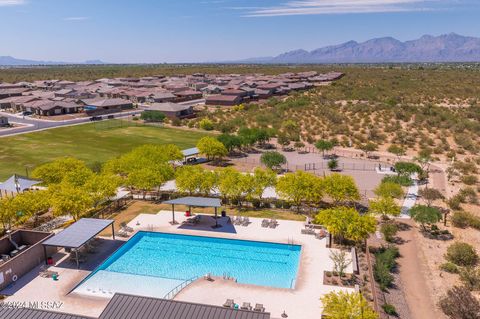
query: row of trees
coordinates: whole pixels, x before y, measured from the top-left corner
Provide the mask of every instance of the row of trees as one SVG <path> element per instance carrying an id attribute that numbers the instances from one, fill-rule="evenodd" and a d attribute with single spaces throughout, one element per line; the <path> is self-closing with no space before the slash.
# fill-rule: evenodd
<path id="1" fill-rule="evenodd" d="M 54 216 L 70 215 L 76 220 L 85 212 L 92 208 L 98 207 L 105 200 L 115 195 L 120 182 L 117 176 L 104 172 L 96 173 L 82 161 L 72 158 L 62 158 L 52 162 L 39 166 L 32 172 L 32 176 L 43 181 L 45 190 L 24 192 L 14 197 L 5 197 L 0 200 L 0 219 L 4 229 L 8 229 L 15 224 L 23 223 L 31 219 L 35 227 L 40 215 L 50 210 Z"/>

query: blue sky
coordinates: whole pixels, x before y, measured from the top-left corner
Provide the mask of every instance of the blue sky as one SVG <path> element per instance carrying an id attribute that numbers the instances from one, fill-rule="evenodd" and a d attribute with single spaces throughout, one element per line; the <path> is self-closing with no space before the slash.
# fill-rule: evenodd
<path id="1" fill-rule="evenodd" d="M 392 36 L 400 40 L 414 39 L 426 34 L 438 35 L 453 32 L 464 35 L 480 37 L 480 0 L 0 0 L 0 55 L 9 55 L 19 58 L 74 62 L 90 59 L 99 59 L 109 62 L 142 62 L 147 63 L 220 61 L 274 55 L 298 48 L 310 50 L 327 45 L 337 44 L 350 40 L 363 41 L 375 37 Z"/>

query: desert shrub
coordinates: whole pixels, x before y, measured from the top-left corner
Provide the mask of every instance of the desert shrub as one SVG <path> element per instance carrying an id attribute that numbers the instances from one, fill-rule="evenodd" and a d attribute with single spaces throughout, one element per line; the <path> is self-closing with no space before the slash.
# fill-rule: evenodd
<path id="1" fill-rule="evenodd" d="M 459 273 L 460 275 L 460 279 L 467 289 L 471 290 L 472 291 L 476 291 L 480 290 L 480 268 L 476 268 L 466 267 L 461 269 Z"/>
<path id="2" fill-rule="evenodd" d="M 396 310 L 395 306 L 394 306 L 390 304 L 384 304 L 383 303 L 382 308 L 385 312 L 387 314 L 391 316 L 398 316 L 398 314 Z"/>
<path id="3" fill-rule="evenodd" d="M 199 122 L 199 126 L 201 129 L 209 131 L 214 129 L 214 125 L 212 121 L 210 119 L 204 118 Z"/>
<path id="4" fill-rule="evenodd" d="M 474 266 L 478 261 L 478 255 L 473 246 L 469 244 L 461 242 L 457 242 L 452 244 L 447 248 L 447 252 L 445 258 L 449 261 L 459 266 Z"/>
<path id="5" fill-rule="evenodd" d="M 391 273 L 396 266 L 396 260 L 399 256 L 398 248 L 391 246 L 386 248 L 382 247 L 375 255 L 376 259 L 374 267 L 374 276 L 375 280 L 379 283 L 381 289 L 385 290 L 391 286 L 394 280 L 394 278 Z"/>
<path id="6" fill-rule="evenodd" d="M 477 176 L 473 175 L 466 175 L 461 177 L 461 182 L 467 185 L 474 185 L 478 183 L 478 179 Z"/>
<path id="7" fill-rule="evenodd" d="M 480 229 L 480 218 L 476 216 L 469 212 L 463 211 L 457 211 L 455 212 L 454 212 L 451 218 L 452 224 L 456 227 L 462 228 L 471 227 L 476 229 Z"/>
<path id="8" fill-rule="evenodd" d="M 470 213 L 463 211 L 456 211 L 452 214 L 451 221 L 453 225 L 454 226 L 460 228 L 466 228 L 470 226 L 470 218 L 472 217 Z"/>
<path id="9" fill-rule="evenodd" d="M 449 273 L 453 273 L 454 274 L 459 273 L 459 269 L 458 266 L 453 263 L 449 262 L 448 262 L 441 264 L 440 267 L 441 270 Z"/>
<path id="10" fill-rule="evenodd" d="M 472 294 L 467 288 L 463 287 L 453 287 L 452 289 L 448 290 L 446 295 L 440 299 L 439 305 L 442 310 L 449 318 L 454 319 L 473 319 L 480 318 L 480 303 Z"/>
<path id="11" fill-rule="evenodd" d="M 394 223 L 386 223 L 381 225 L 380 231 L 383 235 L 386 241 L 388 242 L 392 242 L 394 238 L 398 231 L 398 226 Z"/>

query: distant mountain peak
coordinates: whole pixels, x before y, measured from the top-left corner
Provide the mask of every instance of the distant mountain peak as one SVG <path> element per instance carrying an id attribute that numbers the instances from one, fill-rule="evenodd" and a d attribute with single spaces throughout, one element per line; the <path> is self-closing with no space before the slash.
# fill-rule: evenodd
<path id="1" fill-rule="evenodd" d="M 270 59 L 263 59 L 260 63 L 350 63 L 372 63 L 405 62 L 411 63 L 418 62 L 480 62 L 480 38 L 462 36 L 455 33 L 450 33 L 438 36 L 424 35 L 419 39 L 402 42 L 392 37 L 383 37 L 371 39 L 360 43 L 352 40 L 341 44 L 323 47 L 310 51 L 302 50 L 293 50 L 279 55 Z M 252 58 L 247 60 L 254 63 L 256 59 Z"/>
<path id="2" fill-rule="evenodd" d="M 106 64 L 106 63 L 100 60 L 88 60 L 84 62 L 76 63 L 61 62 L 49 61 L 40 61 L 34 60 L 20 59 L 10 56 L 0 56 L 0 66 L 23 66 L 46 65 L 56 65 L 79 64 Z"/>

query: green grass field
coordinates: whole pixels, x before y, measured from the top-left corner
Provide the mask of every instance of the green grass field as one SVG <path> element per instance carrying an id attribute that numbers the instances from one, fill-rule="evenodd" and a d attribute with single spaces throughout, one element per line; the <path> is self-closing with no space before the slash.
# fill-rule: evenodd
<path id="1" fill-rule="evenodd" d="M 110 159 L 118 156 L 138 146 L 145 144 L 176 144 L 182 149 L 194 147 L 198 139 L 208 134 L 177 129 L 131 124 L 124 121 L 115 120 L 106 122 L 93 123 L 54 129 L 4 138 L 0 138 L 0 182 L 15 173 L 25 175 L 27 166 L 30 172 L 36 166 L 64 156 L 71 156 L 85 161 L 90 165 L 98 162 L 102 163 Z"/>

